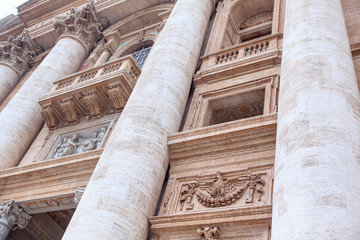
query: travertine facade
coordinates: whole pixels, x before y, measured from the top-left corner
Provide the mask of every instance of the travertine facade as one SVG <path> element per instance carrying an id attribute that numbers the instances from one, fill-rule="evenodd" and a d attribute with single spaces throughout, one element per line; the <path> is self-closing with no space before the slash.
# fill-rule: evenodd
<path id="1" fill-rule="evenodd" d="M 54 239 L 153 239 L 221 240 L 358 239 L 360 232 L 360 205 L 357 200 L 360 196 L 360 128 L 359 124 L 360 36 L 360 2 L 356 0 L 139 0 L 50 0 L 30 0 L 18 7 L 19 14 L 0 19 L 0 238 L 9 240 Z"/>

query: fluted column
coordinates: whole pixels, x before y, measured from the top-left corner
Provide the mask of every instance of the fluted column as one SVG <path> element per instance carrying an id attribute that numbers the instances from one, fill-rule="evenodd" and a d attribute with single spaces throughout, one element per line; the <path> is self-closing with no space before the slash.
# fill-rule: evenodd
<path id="1" fill-rule="evenodd" d="M 11 231 L 17 229 L 17 228 L 22 229 L 26 227 L 31 219 L 31 216 L 28 214 L 21 208 L 16 204 L 14 200 L 10 200 L 5 202 L 1 201 L 0 202 L 0 240 L 6 240 L 8 236 Z"/>
<path id="2" fill-rule="evenodd" d="M 114 128 L 102 155 L 86 188 L 85 192 L 65 233 L 63 240 L 76 239 L 80 240 L 103 239 L 146 239 L 148 227 L 148 217 L 154 213 L 168 164 L 168 157 L 167 136 L 171 133 L 178 131 L 190 88 L 192 78 L 199 55 L 209 18 L 214 5 L 214 1 L 204 0 L 178 0 L 164 28 L 158 37 L 144 66 L 143 70 L 118 122 Z"/>
<path id="3" fill-rule="evenodd" d="M 41 116 L 41 108 L 38 102 L 39 97 L 44 95 L 49 92 L 53 85 L 53 82 L 78 70 L 79 66 L 84 60 L 90 50 L 101 35 L 100 29 L 103 25 L 101 19 L 96 18 L 94 3 L 90 3 L 79 11 L 72 9 L 70 14 L 63 18 L 55 20 L 55 28 L 62 34 L 55 46 L 27 80 L 17 93 L 0 113 L 0 170 L 6 168 L 15 166 L 29 147 L 35 137 L 43 124 L 43 120 Z"/>
<path id="4" fill-rule="evenodd" d="M 287 0 L 280 91 L 275 170 L 275 178 L 273 208 L 272 239 L 337 239 L 348 240 L 359 239 L 360 229 L 360 164 L 359 99 L 359 95 L 341 3 L 341 0 Z"/>

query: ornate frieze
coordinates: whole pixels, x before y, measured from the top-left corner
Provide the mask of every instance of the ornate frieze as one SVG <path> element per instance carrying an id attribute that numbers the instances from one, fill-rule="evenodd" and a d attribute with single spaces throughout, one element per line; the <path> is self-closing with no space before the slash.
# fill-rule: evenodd
<path id="1" fill-rule="evenodd" d="M 95 8 L 95 4 L 91 0 L 88 4 L 79 10 L 72 8 L 67 16 L 62 17 L 58 17 L 55 19 L 54 26 L 57 32 L 61 34 L 61 37 L 69 36 L 77 39 L 82 42 L 89 51 L 95 47 L 96 43 L 102 36 L 102 31 L 107 27 L 109 23 L 106 18 L 100 18 Z"/>
<path id="2" fill-rule="evenodd" d="M 33 61 L 34 56 L 42 52 L 42 47 L 35 47 L 26 29 L 25 29 L 22 34 L 15 38 L 11 34 L 8 38 L 8 44 L 4 45 L 5 46 L 0 46 L 0 63 L 6 64 L 11 66 L 17 71 L 20 76 L 23 76 L 25 72 L 29 70 L 31 66 L 31 62 Z"/>
<path id="3" fill-rule="evenodd" d="M 14 230 L 18 228 L 21 229 L 25 228 L 28 224 L 32 217 L 21 208 L 19 207 L 13 199 L 12 199 L 8 201 L 0 201 L 0 214 L 1 218 L 5 217 L 10 228 Z"/>
<path id="4" fill-rule="evenodd" d="M 78 134 L 73 134 L 69 137 L 64 137 L 60 139 L 60 143 L 55 147 L 53 155 L 53 158 L 55 158 L 81 153 L 100 148 L 102 142 L 104 138 L 106 132 L 106 128 L 100 128 L 102 129 L 98 132 L 94 132 L 92 136 L 87 138 L 79 136 Z"/>
<path id="5" fill-rule="evenodd" d="M 199 235 L 201 240 L 219 240 L 220 238 L 220 229 L 217 227 L 206 227 L 202 228 L 199 228 L 197 231 L 198 235 Z"/>

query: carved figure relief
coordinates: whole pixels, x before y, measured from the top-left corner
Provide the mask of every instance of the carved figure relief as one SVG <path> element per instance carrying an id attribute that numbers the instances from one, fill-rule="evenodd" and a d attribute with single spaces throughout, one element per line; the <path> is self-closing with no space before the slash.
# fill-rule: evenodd
<path id="1" fill-rule="evenodd" d="M 1 218 L 4 214 L 10 227 L 14 230 L 18 229 L 17 228 L 21 229 L 25 228 L 28 224 L 32 217 L 28 214 L 21 208 L 19 207 L 13 199 L 12 199 L 8 201 L 0 201 L 0 214 Z"/>
<path id="2" fill-rule="evenodd" d="M 98 132 L 94 132 L 92 137 L 88 138 L 79 137 L 77 134 L 74 134 L 69 137 L 64 137 L 61 142 L 57 145 L 55 149 L 54 148 L 53 158 L 55 158 L 81 153 L 100 148 L 102 142 L 105 135 L 106 129 L 107 128 L 100 128 L 102 129 Z"/>
<path id="3" fill-rule="evenodd" d="M 57 17 L 54 23 L 55 30 L 63 36 L 70 36 L 74 37 L 78 39 L 90 50 L 94 48 L 96 43 L 102 36 L 102 30 L 107 27 L 109 23 L 106 18 L 100 18 L 95 8 L 95 3 L 92 1 L 85 6 L 81 10 L 76 10 L 76 8 L 72 8 L 67 16 L 63 17 Z"/>
<path id="4" fill-rule="evenodd" d="M 192 202 L 193 197 L 195 192 L 195 188 L 199 185 L 197 183 L 193 183 L 188 185 L 183 186 L 180 197 L 180 208 L 181 212 L 184 208 L 184 205 L 186 210 L 191 210 L 194 208 L 194 204 Z"/>
<path id="5" fill-rule="evenodd" d="M 215 179 L 210 181 L 199 180 L 194 183 L 187 184 L 183 186 L 180 195 L 180 211 L 186 210 L 192 210 L 194 207 L 193 198 L 195 197 L 200 204 L 208 208 L 220 207 L 230 205 L 241 199 L 246 195 L 245 200 L 246 204 L 254 203 L 254 195 L 258 196 L 257 201 L 261 201 L 261 197 L 264 193 L 263 188 L 265 184 L 265 181 L 261 179 L 261 174 L 254 174 L 246 176 L 241 176 L 225 179 L 222 172 L 218 171 L 215 175 Z"/>
<path id="6" fill-rule="evenodd" d="M 199 228 L 197 231 L 198 235 L 199 235 L 201 240 L 219 240 L 220 238 L 220 229 L 217 227 L 207 227 L 203 228 Z"/>

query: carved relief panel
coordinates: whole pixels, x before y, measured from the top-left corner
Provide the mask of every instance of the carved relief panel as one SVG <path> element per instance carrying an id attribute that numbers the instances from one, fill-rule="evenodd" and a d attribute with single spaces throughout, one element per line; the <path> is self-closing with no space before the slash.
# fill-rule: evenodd
<path id="1" fill-rule="evenodd" d="M 169 185 L 172 185 L 171 192 L 169 188 L 164 197 L 161 213 L 165 215 L 180 213 L 203 212 L 228 208 L 245 208 L 255 206 L 267 205 L 271 204 L 271 198 L 272 178 L 271 169 L 262 170 L 251 171 L 247 170 L 245 171 L 227 172 L 217 171 L 212 174 L 201 175 L 190 177 L 186 179 L 176 179 L 173 183 L 169 181 Z"/>
<path id="2" fill-rule="evenodd" d="M 76 125 L 72 125 L 50 132 L 48 137 L 45 141 L 43 150 L 39 157 L 38 157 L 36 161 L 42 161 L 50 159 L 54 159 L 83 153 L 88 152 L 99 149 L 103 147 L 110 132 L 112 126 L 117 118 L 118 114 L 113 114 L 108 116 Z"/>

